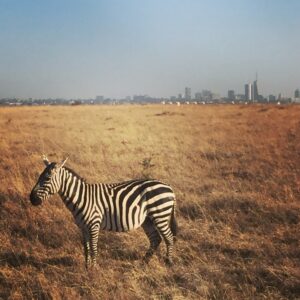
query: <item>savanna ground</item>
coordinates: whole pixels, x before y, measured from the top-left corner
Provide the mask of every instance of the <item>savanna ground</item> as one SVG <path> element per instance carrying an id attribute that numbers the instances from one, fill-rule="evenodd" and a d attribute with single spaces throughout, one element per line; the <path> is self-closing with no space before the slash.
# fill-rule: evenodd
<path id="1" fill-rule="evenodd" d="M 300 297 L 300 198 L 300 106 L 105 106 L 37 107 L 0 108 L 0 299 L 295 299 Z M 80 234 L 71 216 L 57 195 L 38 207 L 30 206 L 29 194 L 43 168 L 41 153 L 46 153 L 51 161 L 59 161 L 69 156 L 67 165 L 91 182 L 114 182 L 141 177 L 151 177 L 170 183 L 177 196 L 177 218 L 179 225 L 179 234 L 175 249 L 175 265 L 169 268 L 164 265 L 165 246 L 161 245 L 159 254 L 152 259 L 147 266 L 140 261 L 149 244 L 142 230 L 120 234 L 101 231 L 99 247 L 98 268 L 90 271 L 85 270 Z"/>

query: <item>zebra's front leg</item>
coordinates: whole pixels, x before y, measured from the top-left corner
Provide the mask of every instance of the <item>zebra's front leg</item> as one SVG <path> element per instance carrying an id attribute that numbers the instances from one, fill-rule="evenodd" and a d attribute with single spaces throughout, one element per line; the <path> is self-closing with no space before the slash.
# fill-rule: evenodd
<path id="1" fill-rule="evenodd" d="M 98 249 L 97 250 L 98 245 L 99 229 L 99 225 L 94 225 L 94 226 L 90 228 L 90 232 L 89 233 L 90 237 L 91 257 L 91 262 L 92 266 L 94 266 L 96 265 L 96 261 Z"/>
<path id="2" fill-rule="evenodd" d="M 83 235 L 83 242 L 85 258 L 85 265 L 87 269 L 88 269 L 91 263 L 90 243 L 90 235 L 88 230 L 84 230 L 82 231 Z"/>

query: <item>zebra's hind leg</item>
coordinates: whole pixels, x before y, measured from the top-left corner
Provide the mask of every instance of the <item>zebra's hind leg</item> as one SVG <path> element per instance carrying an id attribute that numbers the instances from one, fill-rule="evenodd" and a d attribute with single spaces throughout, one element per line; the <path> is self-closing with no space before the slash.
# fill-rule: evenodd
<path id="1" fill-rule="evenodd" d="M 146 218 L 142 226 L 142 227 L 148 238 L 150 242 L 150 246 L 146 253 L 144 257 L 144 260 L 147 264 L 159 246 L 162 240 L 160 235 L 158 231 L 157 231 L 153 222 L 149 217 L 146 217 Z"/>
<path id="2" fill-rule="evenodd" d="M 172 260 L 173 252 L 174 237 L 170 227 L 169 220 L 165 220 L 161 221 L 158 219 L 154 219 L 154 222 L 157 229 L 163 238 L 166 244 L 167 250 L 167 256 L 165 260 L 166 264 L 168 265 L 172 265 L 173 263 L 173 258 Z"/>

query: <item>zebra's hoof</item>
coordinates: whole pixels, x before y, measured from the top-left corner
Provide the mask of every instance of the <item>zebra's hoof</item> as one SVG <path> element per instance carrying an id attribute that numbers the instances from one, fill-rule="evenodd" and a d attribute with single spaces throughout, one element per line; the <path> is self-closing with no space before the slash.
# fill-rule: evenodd
<path id="1" fill-rule="evenodd" d="M 143 264 L 149 264 L 150 260 L 151 257 L 147 256 L 144 256 L 142 260 Z"/>
<path id="2" fill-rule="evenodd" d="M 165 258 L 165 264 L 169 267 L 173 265 L 173 260 L 169 258 Z"/>

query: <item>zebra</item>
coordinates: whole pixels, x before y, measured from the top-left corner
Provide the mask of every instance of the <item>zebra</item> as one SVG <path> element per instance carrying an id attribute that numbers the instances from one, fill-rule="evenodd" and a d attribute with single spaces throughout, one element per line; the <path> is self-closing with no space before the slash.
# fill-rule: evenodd
<path id="1" fill-rule="evenodd" d="M 99 230 L 105 230 L 119 232 L 126 232 L 137 228 L 142 227 L 150 242 L 150 245 L 143 259 L 147 264 L 155 252 L 163 239 L 167 248 L 167 254 L 165 261 L 167 265 L 172 265 L 173 246 L 177 230 L 177 223 L 175 217 L 175 195 L 171 187 L 157 180 L 149 179 L 140 179 L 111 184 L 106 184 L 102 183 L 92 184 L 88 183 L 73 170 L 65 166 L 68 157 L 60 163 L 50 162 L 46 156 L 43 156 L 43 161 L 46 167 L 39 177 L 37 182 L 31 191 L 30 198 L 31 204 L 36 206 L 41 204 L 52 195 L 58 193 L 66 206 L 70 210 L 73 215 L 75 222 L 82 232 L 86 268 L 96 266 L 97 249 Z"/>

